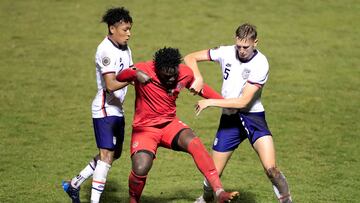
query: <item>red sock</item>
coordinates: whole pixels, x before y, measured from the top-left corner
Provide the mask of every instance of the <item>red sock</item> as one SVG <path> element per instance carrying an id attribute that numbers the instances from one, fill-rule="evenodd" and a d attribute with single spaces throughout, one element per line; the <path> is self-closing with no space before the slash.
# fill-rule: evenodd
<path id="1" fill-rule="evenodd" d="M 223 189 L 218 173 L 216 169 L 213 161 L 206 149 L 205 147 L 198 137 L 196 137 L 189 143 L 188 147 L 188 151 L 192 156 L 194 160 L 196 165 L 198 168 L 208 181 L 215 192 L 220 189 Z"/>
<path id="2" fill-rule="evenodd" d="M 143 189 L 145 185 L 147 176 L 140 176 L 136 175 L 132 170 L 129 176 L 129 187 L 130 203 L 138 203 L 140 199 Z"/>

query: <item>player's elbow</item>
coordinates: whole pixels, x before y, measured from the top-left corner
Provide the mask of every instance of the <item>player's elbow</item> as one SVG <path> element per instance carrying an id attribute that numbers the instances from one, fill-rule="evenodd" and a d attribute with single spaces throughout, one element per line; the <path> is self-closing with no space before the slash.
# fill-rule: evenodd
<path id="1" fill-rule="evenodd" d="M 185 56 L 184 59 L 185 64 L 190 64 L 192 62 L 196 61 L 194 57 L 190 54 L 189 54 Z"/>
<path id="2" fill-rule="evenodd" d="M 115 88 L 107 87 L 106 88 L 107 93 L 108 92 L 113 92 L 117 90 Z"/>

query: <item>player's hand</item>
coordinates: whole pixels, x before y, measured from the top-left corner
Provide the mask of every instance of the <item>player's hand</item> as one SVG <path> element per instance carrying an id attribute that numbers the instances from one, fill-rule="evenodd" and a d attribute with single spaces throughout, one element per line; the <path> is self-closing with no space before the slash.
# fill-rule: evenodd
<path id="1" fill-rule="evenodd" d="M 149 76 L 144 72 L 138 69 L 136 71 L 136 77 L 139 82 L 145 84 L 151 82 L 151 77 Z"/>
<path id="2" fill-rule="evenodd" d="M 210 99 L 202 99 L 204 100 L 199 100 L 196 106 L 195 107 L 195 111 L 197 117 L 201 112 L 203 110 L 207 108 L 210 104 Z"/>
<path id="3" fill-rule="evenodd" d="M 189 89 L 191 93 L 193 93 L 195 95 L 199 94 L 203 88 L 204 84 L 203 82 L 203 78 L 201 77 L 196 77 Z"/>

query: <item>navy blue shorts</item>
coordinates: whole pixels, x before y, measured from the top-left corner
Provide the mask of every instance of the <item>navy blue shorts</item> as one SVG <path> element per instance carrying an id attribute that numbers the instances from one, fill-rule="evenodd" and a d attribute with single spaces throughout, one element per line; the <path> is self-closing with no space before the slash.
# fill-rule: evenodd
<path id="1" fill-rule="evenodd" d="M 124 117 L 112 116 L 107 116 L 109 117 L 99 118 L 93 118 L 93 124 L 97 147 L 103 149 L 115 150 L 117 148 L 122 147 L 124 140 L 124 130 L 125 124 Z"/>
<path id="2" fill-rule="evenodd" d="M 219 126 L 213 145 L 213 150 L 220 152 L 226 152 L 235 150 L 243 140 L 248 139 L 252 145 L 254 144 L 257 139 L 264 136 L 271 135 L 271 133 L 267 125 L 265 118 L 265 112 L 257 112 L 255 113 L 240 113 L 229 115 L 222 114 Z"/>

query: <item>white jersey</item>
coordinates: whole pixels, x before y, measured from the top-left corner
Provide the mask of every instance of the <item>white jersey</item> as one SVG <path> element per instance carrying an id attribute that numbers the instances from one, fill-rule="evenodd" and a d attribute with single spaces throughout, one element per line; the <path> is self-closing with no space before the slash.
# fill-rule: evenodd
<path id="1" fill-rule="evenodd" d="M 106 87 L 104 77 L 105 74 L 112 73 L 118 74 L 122 70 L 126 69 L 133 66 L 131 51 L 129 47 L 125 50 L 120 49 L 120 48 L 106 37 L 99 45 L 96 52 L 95 57 L 96 71 L 97 89 L 97 93 L 92 103 L 92 118 L 102 118 L 108 116 L 123 116 L 124 112 L 122 107 L 127 90 L 127 87 L 118 90 L 110 93 L 106 91 Z"/>
<path id="2" fill-rule="evenodd" d="M 237 51 L 235 45 L 230 46 L 223 46 L 215 48 L 209 50 L 209 54 L 210 60 L 220 63 L 223 75 L 223 80 L 222 89 L 221 93 L 224 98 L 237 98 L 241 96 L 244 87 L 247 81 L 248 82 L 256 85 L 263 86 L 268 79 L 269 69 L 269 65 L 266 57 L 260 52 L 256 49 L 254 56 L 249 60 L 245 62 L 241 62 L 238 57 Z M 261 89 L 258 96 L 257 94 L 257 98 L 249 109 L 249 112 L 261 112 L 265 110 L 261 102 Z M 233 109 L 223 109 L 223 113 L 233 113 L 236 111 Z"/>

